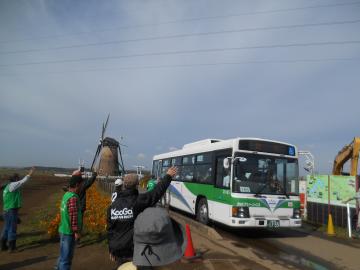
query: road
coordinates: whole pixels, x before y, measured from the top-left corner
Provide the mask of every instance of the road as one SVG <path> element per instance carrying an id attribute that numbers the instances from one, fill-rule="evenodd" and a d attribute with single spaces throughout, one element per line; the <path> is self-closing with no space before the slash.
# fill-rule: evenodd
<path id="1" fill-rule="evenodd" d="M 286 228 L 270 230 L 271 229 L 234 229 L 220 224 L 214 223 L 209 226 L 205 226 L 195 221 L 192 216 L 181 211 L 172 209 L 173 215 L 181 217 L 194 228 L 196 228 L 197 233 L 201 235 L 206 239 L 214 244 L 214 250 L 224 248 L 235 254 L 252 262 L 261 265 L 267 269 L 309 269 L 314 270 L 337 269 L 357 270 L 360 269 L 359 262 L 360 252 L 360 240 L 356 239 L 345 239 L 338 237 L 331 237 L 323 233 L 317 231 L 311 226 L 305 223 L 301 228 Z"/>
<path id="2" fill-rule="evenodd" d="M 314 269 L 318 270 L 331 269 L 359 269 L 359 260 L 358 262 L 360 243 L 358 240 L 343 240 L 335 238 L 331 238 L 316 232 L 313 232 L 305 227 L 301 229 L 282 229 L 278 230 L 254 229 L 232 229 L 219 225 L 214 225 L 214 228 L 223 238 L 232 242 L 234 246 L 241 248 L 251 249 L 259 258 L 271 261 L 278 265 L 290 265 L 296 269 Z"/>

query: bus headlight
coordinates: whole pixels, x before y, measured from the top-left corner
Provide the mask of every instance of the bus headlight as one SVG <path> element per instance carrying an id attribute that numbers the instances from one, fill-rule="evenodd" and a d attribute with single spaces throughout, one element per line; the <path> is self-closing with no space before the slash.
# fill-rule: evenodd
<path id="1" fill-rule="evenodd" d="M 232 209 L 232 217 L 243 218 L 248 218 L 250 217 L 249 212 L 249 208 L 247 207 L 237 207 L 233 206 Z"/>
<path id="2" fill-rule="evenodd" d="M 296 219 L 300 219 L 301 215 L 300 213 L 300 209 L 298 208 L 294 208 L 293 211 L 293 217 L 292 218 Z"/>

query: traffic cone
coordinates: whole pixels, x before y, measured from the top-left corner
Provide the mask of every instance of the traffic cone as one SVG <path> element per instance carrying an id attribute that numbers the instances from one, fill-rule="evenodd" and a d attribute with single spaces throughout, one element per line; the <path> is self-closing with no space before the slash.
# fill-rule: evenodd
<path id="1" fill-rule="evenodd" d="M 202 256 L 201 255 L 196 253 L 193 245 L 191 236 L 190 227 L 187 223 L 186 225 L 186 231 L 187 243 L 186 248 L 184 254 L 184 259 L 189 260 L 193 260 L 198 258 Z"/>
<path id="2" fill-rule="evenodd" d="M 334 236 L 335 234 L 335 232 L 332 219 L 332 215 L 330 214 L 329 213 L 328 219 L 327 234 L 330 236 Z"/>

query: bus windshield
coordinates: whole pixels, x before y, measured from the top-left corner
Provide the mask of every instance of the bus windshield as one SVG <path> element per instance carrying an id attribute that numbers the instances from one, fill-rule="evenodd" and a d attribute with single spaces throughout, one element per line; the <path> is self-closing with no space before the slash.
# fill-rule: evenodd
<path id="1" fill-rule="evenodd" d="M 236 153 L 234 163 L 232 190 L 235 193 L 248 193 L 263 194 L 286 195 L 299 195 L 298 170 L 298 164 L 297 159 L 254 154 Z"/>

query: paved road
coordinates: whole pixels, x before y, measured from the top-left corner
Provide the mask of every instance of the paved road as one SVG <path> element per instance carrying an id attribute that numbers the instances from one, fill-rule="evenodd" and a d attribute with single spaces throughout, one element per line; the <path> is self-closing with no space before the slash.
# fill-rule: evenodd
<path id="1" fill-rule="evenodd" d="M 336 237 L 328 237 L 326 234 L 315 231 L 314 228 L 306 224 L 302 228 L 269 230 L 265 229 L 234 229 L 218 224 L 213 224 L 208 227 L 198 223 L 190 215 L 173 209 L 173 213 L 181 217 L 207 239 L 217 245 L 214 250 L 223 247 L 237 254 L 263 266 L 268 269 L 312 269 L 316 270 L 335 269 L 360 269 L 360 240 L 348 239 L 343 239 Z"/>
<path id="2" fill-rule="evenodd" d="M 290 265 L 294 268 L 303 269 L 314 269 L 318 270 L 331 269 L 360 269 L 359 262 L 360 241 L 356 240 L 343 240 L 335 238 L 330 238 L 325 235 L 320 234 L 307 229 L 284 229 L 278 230 L 238 229 L 236 230 L 215 224 L 214 228 L 224 239 L 232 241 L 233 245 L 242 248 L 250 248 L 260 259 L 268 260 L 281 265 Z"/>

